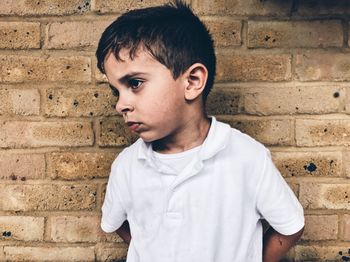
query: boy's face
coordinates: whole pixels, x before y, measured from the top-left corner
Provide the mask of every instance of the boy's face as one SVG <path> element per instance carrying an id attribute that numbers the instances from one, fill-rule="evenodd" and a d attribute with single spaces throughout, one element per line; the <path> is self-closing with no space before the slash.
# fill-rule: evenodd
<path id="1" fill-rule="evenodd" d="M 112 53 L 106 57 L 104 65 L 105 71 L 111 87 L 119 91 L 119 99 L 116 106 L 116 110 L 122 114 L 126 123 L 132 131 L 140 136 L 144 141 L 149 142 L 175 136 L 177 132 L 181 132 L 184 125 L 184 114 L 183 110 L 186 106 L 186 102 L 184 92 L 186 86 L 186 82 L 183 76 L 179 76 L 175 81 L 170 70 L 153 58 L 141 48 L 132 61 L 129 56 L 129 50 L 123 48 L 119 54 L 122 61 L 117 60 Z"/>

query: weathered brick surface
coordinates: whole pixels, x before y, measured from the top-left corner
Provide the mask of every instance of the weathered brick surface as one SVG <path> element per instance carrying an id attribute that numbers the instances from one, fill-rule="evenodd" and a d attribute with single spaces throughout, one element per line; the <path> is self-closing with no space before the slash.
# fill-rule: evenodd
<path id="1" fill-rule="evenodd" d="M 48 247 L 14 246 L 5 246 L 4 250 L 7 261 L 95 261 L 94 248 L 92 247 Z"/>
<path id="2" fill-rule="evenodd" d="M 96 246 L 95 250 L 96 254 L 96 257 L 97 261 L 119 261 L 125 259 L 126 259 L 127 249 L 125 245 L 115 244 L 109 244 L 101 243 L 97 245 Z"/>
<path id="3" fill-rule="evenodd" d="M 303 206 L 308 209 L 343 209 L 350 210 L 350 194 L 350 184 L 330 184 L 306 183 L 302 183 L 300 186 L 300 200 Z"/>
<path id="4" fill-rule="evenodd" d="M 28 179 L 42 179 L 45 175 L 45 159 L 44 154 L 12 154 L 5 152 L 0 152 L 0 179 L 24 181 Z"/>
<path id="5" fill-rule="evenodd" d="M 0 240 L 11 240 L 32 241 L 42 241 L 44 236 L 44 217 L 19 216 L 0 216 L 0 230 L 3 234 L 0 236 Z"/>
<path id="6" fill-rule="evenodd" d="M 344 255 L 346 255 L 348 251 L 348 247 L 344 245 L 342 246 L 334 246 L 328 245 L 324 246 L 316 245 L 303 246 L 299 245 L 295 247 L 295 252 L 296 256 L 295 257 L 296 261 L 347 261 L 341 259 L 342 257 L 343 256 L 339 254 L 340 251 Z"/>
<path id="7" fill-rule="evenodd" d="M 309 215 L 305 216 L 305 227 L 304 232 L 302 236 L 302 239 L 307 240 L 332 240 L 337 239 L 338 229 L 338 216 L 336 215 Z"/>
<path id="8" fill-rule="evenodd" d="M 98 21 L 62 22 L 57 22 L 47 25 L 46 31 L 45 48 L 52 49 L 65 49 L 69 48 L 92 47 L 96 47 L 99 39 L 101 35 L 104 30 L 113 20 L 96 20 Z"/>
<path id="9" fill-rule="evenodd" d="M 309 53 L 302 54 L 296 55 L 296 75 L 299 80 L 304 81 L 312 81 L 316 80 L 325 81 L 350 81 L 350 56 L 344 53 L 324 53 L 320 54 L 307 52 Z"/>
<path id="10" fill-rule="evenodd" d="M 342 154 L 339 152 L 273 152 L 273 159 L 276 166 L 281 173 L 285 177 L 302 177 L 306 176 L 311 177 L 338 177 L 342 175 Z"/>
<path id="11" fill-rule="evenodd" d="M 93 144 L 94 138 L 91 123 L 82 121 L 76 122 L 44 122 L 14 121 L 6 122 L 0 123 L 0 148 L 23 148 L 32 147 L 55 146 L 87 146 Z"/>
<path id="12" fill-rule="evenodd" d="M 225 51 L 227 52 L 219 52 L 217 56 L 217 80 L 220 81 L 283 81 L 291 79 L 291 59 L 290 55 L 278 55 L 244 54 L 235 54 Z"/>
<path id="13" fill-rule="evenodd" d="M 73 180 L 84 179 L 90 179 L 108 177 L 110 170 L 111 165 L 113 161 L 117 155 L 116 153 L 97 153 L 65 152 L 55 152 L 47 155 L 47 163 L 48 175 L 53 179 Z"/>
<path id="14" fill-rule="evenodd" d="M 0 22 L 0 49 L 19 49 L 36 48 L 40 48 L 40 23 L 32 22 Z"/>
<path id="15" fill-rule="evenodd" d="M 212 115 L 229 114 L 227 115 L 237 114 L 239 111 L 240 94 L 237 92 L 233 91 L 229 89 L 224 89 L 214 88 L 211 92 L 206 103 L 207 112 L 211 115 Z"/>
<path id="16" fill-rule="evenodd" d="M 70 116 L 78 117 L 81 116 L 104 116 L 117 115 L 115 108 L 117 101 L 117 97 L 113 96 L 109 88 L 106 87 L 92 88 L 79 87 L 74 89 L 51 89 L 47 90 L 45 98 L 45 105 L 44 107 L 45 115 L 50 117 L 55 116 L 61 117 Z"/>
<path id="17" fill-rule="evenodd" d="M 345 151 L 347 152 L 344 152 L 343 156 L 343 160 L 345 167 L 345 174 L 349 179 L 350 175 L 350 151 Z"/>
<path id="18" fill-rule="evenodd" d="M 319 119 L 296 119 L 296 137 L 297 145 L 302 146 L 316 146 L 339 145 L 344 145 L 342 146 L 350 145 L 350 120 L 338 119 L 327 119 L 323 120 Z"/>
<path id="19" fill-rule="evenodd" d="M 57 0 L 53 1 L 47 0 L 41 0 L 37 1 L 33 0 L 15 0 L 17 1 L 10 0 L 6 0 L 2 2 L 2 6 L 0 9 L 0 15 L 17 15 L 21 16 L 34 15 L 66 15 L 87 12 L 90 8 L 90 0 Z"/>
<path id="20" fill-rule="evenodd" d="M 282 1 L 282 0 L 264 2 L 251 0 L 224 0 L 220 1 L 204 0 L 194 0 L 193 5 L 194 9 L 200 14 L 235 15 L 259 15 L 268 16 L 273 15 L 282 16 L 286 15 L 290 12 L 292 4 L 291 0 Z"/>
<path id="21" fill-rule="evenodd" d="M 224 18 L 205 18 L 204 20 L 203 18 L 204 23 L 208 26 L 209 30 L 213 37 L 216 46 L 240 46 L 242 41 L 241 37 L 242 23 L 241 21 Z"/>
<path id="22" fill-rule="evenodd" d="M 91 63 L 90 58 L 81 56 L 67 57 L 57 57 L 51 56 L 47 57 L 4 55 L 0 55 L 0 82 L 13 83 L 45 81 L 59 81 L 66 82 L 87 83 L 91 81 Z"/>
<path id="23" fill-rule="evenodd" d="M 343 234 L 342 239 L 346 241 L 349 241 L 350 239 L 350 215 L 347 214 L 343 216 L 342 226 L 343 228 Z"/>
<path id="24" fill-rule="evenodd" d="M 81 184 L 63 185 L 52 184 L 48 185 L 0 185 L 0 210 L 9 211 L 32 211 L 39 210 L 37 211 L 62 210 L 91 210 L 95 208 L 96 204 L 97 185 L 85 185 Z"/>
<path id="25" fill-rule="evenodd" d="M 322 15 L 348 14 L 350 13 L 350 5 L 349 1 L 345 0 L 339 0 L 335 1 L 329 0 L 304 0 L 306 1 L 302 1 L 298 2 L 298 14 L 306 17 Z"/>
<path id="26" fill-rule="evenodd" d="M 0 108 L 0 116 L 3 115 L 38 115 L 40 112 L 40 92 L 36 89 L 0 89 L 0 95 L 1 99 Z"/>
<path id="27" fill-rule="evenodd" d="M 254 21 L 248 22 L 248 47 L 253 48 L 257 48 L 261 47 L 266 48 L 271 48 L 275 47 L 284 48 L 309 47 L 341 47 L 343 44 L 343 30 L 341 21 L 334 20 L 326 21 L 274 21 L 270 22 Z"/>
<path id="28" fill-rule="evenodd" d="M 112 0 L 92 0 L 92 10 L 99 13 L 108 13 L 110 12 L 123 13 L 132 9 L 135 9 L 149 7 L 164 4 L 169 2 L 165 0 L 138 0 L 134 1 Z"/>

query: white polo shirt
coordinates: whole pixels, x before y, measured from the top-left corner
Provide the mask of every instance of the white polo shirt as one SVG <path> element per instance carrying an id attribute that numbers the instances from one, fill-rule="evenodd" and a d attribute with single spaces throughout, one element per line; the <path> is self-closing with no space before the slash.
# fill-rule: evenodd
<path id="1" fill-rule="evenodd" d="M 126 219 L 129 221 L 132 238 L 128 252 L 127 262 L 247 262 L 262 261 L 262 228 L 261 219 L 266 219 L 273 228 L 282 234 L 289 235 L 296 233 L 304 226 L 303 209 L 295 196 L 271 161 L 269 151 L 260 143 L 226 124 L 217 121 L 212 116 L 212 123 L 207 137 L 195 156 L 169 186 L 160 177 L 170 171 L 156 160 L 150 143 L 146 143 L 140 139 L 120 153 L 113 164 L 102 209 L 101 227 L 106 232 L 112 232 L 119 228 Z"/>

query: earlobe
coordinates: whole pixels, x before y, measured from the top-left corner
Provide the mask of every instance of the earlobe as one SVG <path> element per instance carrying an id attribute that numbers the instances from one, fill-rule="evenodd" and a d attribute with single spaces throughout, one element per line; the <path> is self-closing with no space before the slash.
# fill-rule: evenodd
<path id="1" fill-rule="evenodd" d="M 202 93 L 205 87 L 208 75 L 208 73 L 207 69 L 203 64 L 199 63 L 195 63 L 190 67 L 188 69 L 185 73 L 186 77 L 185 99 L 190 101 L 194 100 L 199 97 Z"/>

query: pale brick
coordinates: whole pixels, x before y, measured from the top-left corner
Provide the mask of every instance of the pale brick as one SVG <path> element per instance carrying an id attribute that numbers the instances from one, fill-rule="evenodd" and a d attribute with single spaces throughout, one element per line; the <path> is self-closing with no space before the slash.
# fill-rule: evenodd
<path id="1" fill-rule="evenodd" d="M 53 179 L 75 180 L 82 179 L 86 179 L 103 178 L 108 177 L 110 170 L 111 165 L 113 161 L 117 155 L 116 153 L 92 153 L 70 152 L 59 152 L 55 153 L 52 153 L 47 156 L 47 163 L 48 175 Z"/>
<path id="2" fill-rule="evenodd" d="M 95 88 L 91 89 L 80 87 L 76 89 L 50 89 L 46 91 L 44 110 L 46 116 L 56 116 L 60 117 L 71 116 L 75 117 L 84 116 L 106 116 L 117 115 L 116 111 L 115 106 L 117 102 L 117 97 L 113 96 L 109 88 L 105 87 Z"/>
<path id="3" fill-rule="evenodd" d="M 331 20 L 325 21 L 275 21 L 271 22 L 253 21 L 248 22 L 248 47 L 253 48 L 261 47 L 266 48 L 271 48 L 275 47 L 284 48 L 315 47 L 342 47 L 343 43 L 343 31 L 341 21 Z"/>
<path id="4" fill-rule="evenodd" d="M 6 259 L 12 261 L 74 261 L 95 261 L 94 247 L 48 247 L 12 246 L 5 246 L 4 249 Z"/>
<path id="5" fill-rule="evenodd" d="M 337 239 L 338 229 L 338 216 L 336 215 L 309 215 L 305 216 L 305 229 L 303 234 L 302 237 L 303 240 L 311 240 L 315 241 L 320 240 L 332 240 Z"/>
<path id="6" fill-rule="evenodd" d="M 95 249 L 96 251 L 96 257 L 97 261 L 124 261 L 126 258 L 127 252 L 127 248 L 125 245 L 115 244 L 110 244 L 100 243 L 98 244 L 97 244 Z"/>
<path id="7" fill-rule="evenodd" d="M 128 128 L 124 122 L 125 121 L 121 118 L 113 118 L 109 119 L 105 119 L 101 121 L 100 122 L 100 133 L 98 142 L 99 146 L 127 146 L 136 141 L 137 140 L 137 136 L 131 133 L 131 132 Z"/>
<path id="8" fill-rule="evenodd" d="M 346 15 L 350 13 L 350 2 L 347 0 L 339 0 L 335 1 L 331 0 L 304 0 L 298 2 L 298 14 L 302 16 L 311 17 L 309 16 L 328 15 L 344 14 Z"/>
<path id="9" fill-rule="evenodd" d="M 344 151 L 343 162 L 345 166 L 345 173 L 346 177 L 350 178 L 350 151 L 346 151 L 345 153 Z"/>
<path id="10" fill-rule="evenodd" d="M 343 209 L 350 210 L 350 184 L 324 184 L 308 183 L 304 183 L 300 185 L 300 201 L 305 208 L 310 209 Z"/>
<path id="11" fill-rule="evenodd" d="M 43 81 L 49 81 L 54 82 L 58 81 L 80 83 L 89 83 L 91 80 L 91 62 L 89 57 L 76 56 L 72 57 L 44 57 L 28 56 L 0 55 L 0 82 L 5 82 L 18 83 L 30 81 L 34 82 Z"/>
<path id="12" fill-rule="evenodd" d="M 241 36 L 242 23 L 241 21 L 233 20 L 225 18 L 206 18 L 202 20 L 208 27 L 209 30 L 214 40 L 215 45 L 218 46 L 240 46 L 242 41 Z"/>
<path id="13" fill-rule="evenodd" d="M 40 48 L 40 23 L 28 22 L 0 22 L 0 48 L 5 49 L 21 49 L 36 48 Z"/>
<path id="14" fill-rule="evenodd" d="M 342 154 L 339 152 L 274 152 L 273 155 L 273 159 L 278 169 L 284 177 L 302 177 L 306 176 L 315 177 L 338 177 L 342 175 Z"/>
<path id="15" fill-rule="evenodd" d="M 264 1 L 246 0 L 198 0 L 194 0 L 193 5 L 194 9 L 200 14 L 235 15 L 256 15 L 269 16 L 271 15 L 282 16 L 286 15 L 291 11 L 292 1 L 290 0 Z"/>
<path id="16" fill-rule="evenodd" d="M 103 83 L 107 83 L 108 81 L 108 80 L 105 74 L 103 74 L 97 69 L 97 65 L 96 67 L 95 72 L 95 78 L 97 82 Z"/>
<path id="17" fill-rule="evenodd" d="M 309 53 L 304 54 L 300 54 L 296 56 L 296 75 L 299 80 L 304 81 L 316 81 L 314 80 L 323 81 L 350 81 L 350 56 L 344 53 L 329 53 L 325 54 Z"/>
<path id="18" fill-rule="evenodd" d="M 0 179 L 4 179 L 19 180 L 24 181 L 28 179 L 40 179 L 44 178 L 45 174 L 45 159 L 44 154 L 11 154 L 13 153 L 0 152 Z"/>
<path id="19" fill-rule="evenodd" d="M 251 136 L 262 143 L 266 145 L 289 145 L 293 144 L 293 121 L 286 119 L 287 120 L 271 119 L 246 119 L 248 118 L 240 119 L 236 119 L 225 117 L 219 117 L 218 119 L 223 121 L 229 124 L 233 127 Z"/>
<path id="20" fill-rule="evenodd" d="M 92 127 L 90 122 L 29 122 L 12 121 L 0 123 L 0 148 L 23 148 L 32 147 L 55 146 L 87 146 L 93 144 L 94 138 Z"/>
<path id="21" fill-rule="evenodd" d="M 3 233 L 0 240 L 6 240 L 6 239 L 10 240 L 31 241 L 42 241 L 44 236 L 44 217 L 16 216 L 0 216 L 0 232 Z"/>
<path id="22" fill-rule="evenodd" d="M 342 88 L 331 86 L 294 86 L 292 87 L 271 87 L 244 89 L 243 102 L 244 111 L 249 114 L 268 115 L 291 114 L 315 114 L 334 113 L 342 111 L 345 97 L 345 92 Z M 288 103 L 286 103 L 286 99 L 288 99 Z"/>
<path id="23" fill-rule="evenodd" d="M 36 89 L 0 89 L 0 95 L 1 99 L 0 108 L 0 116 L 3 115 L 38 115 L 40 112 L 40 92 Z"/>
<path id="24" fill-rule="evenodd" d="M 342 225 L 343 227 L 343 240 L 348 241 L 350 240 L 350 215 L 346 214 L 343 217 Z"/>
<path id="25" fill-rule="evenodd" d="M 350 87 L 349 87 L 347 88 L 346 89 L 346 94 L 345 109 L 347 114 L 350 114 Z"/>
<path id="26" fill-rule="evenodd" d="M 6 0 L 2 2 L 2 6 L 0 9 L 0 15 L 17 15 L 21 16 L 46 15 L 66 15 L 87 12 L 90 8 L 90 0 L 57 0 L 53 1 L 49 0 Z"/>
<path id="27" fill-rule="evenodd" d="M 346 260 L 342 260 L 342 256 L 345 255 L 347 258 L 348 254 L 348 248 L 346 245 L 340 246 L 333 246 L 329 245 L 321 246 L 320 245 L 306 246 L 297 245 L 295 248 L 295 260 L 298 261 L 348 261 Z"/>
<path id="28" fill-rule="evenodd" d="M 291 55 L 277 55 L 245 54 L 246 55 L 235 54 L 231 52 L 219 52 L 217 56 L 218 63 L 217 64 L 217 72 L 216 76 L 218 81 L 283 81 L 291 79 Z"/>
<path id="29" fill-rule="evenodd" d="M 126 12 L 130 10 L 149 7 L 154 6 L 160 5 L 170 2 L 166 0 L 134 0 L 130 1 L 118 0 L 92 0 L 92 11 L 94 11 L 100 13 L 107 13 L 111 12 L 122 13 Z"/>
<path id="30" fill-rule="evenodd" d="M 98 43 L 99 38 L 106 27 L 112 22 L 111 20 L 105 21 L 101 21 L 97 21 L 63 22 L 58 22 L 52 23 L 47 26 L 46 33 L 45 48 L 52 49 L 65 49 L 69 48 L 92 47 L 96 47 Z"/>
<path id="31" fill-rule="evenodd" d="M 346 146 L 350 145 L 350 120 L 338 119 L 297 119 L 296 122 L 296 139 L 297 145 L 302 146 L 328 146 L 333 145 Z"/>
<path id="32" fill-rule="evenodd" d="M 228 114 L 228 115 L 237 114 L 239 109 L 240 95 L 239 93 L 228 89 L 224 89 L 214 88 L 214 89 L 210 94 L 206 103 L 206 108 L 208 113 L 211 115 Z"/>
<path id="33" fill-rule="evenodd" d="M 55 184 L 45 185 L 27 185 L 0 185 L 0 210 L 9 211 L 32 211 L 36 210 L 40 211 L 57 210 L 93 210 L 96 206 L 97 185 L 59 185 Z"/>

